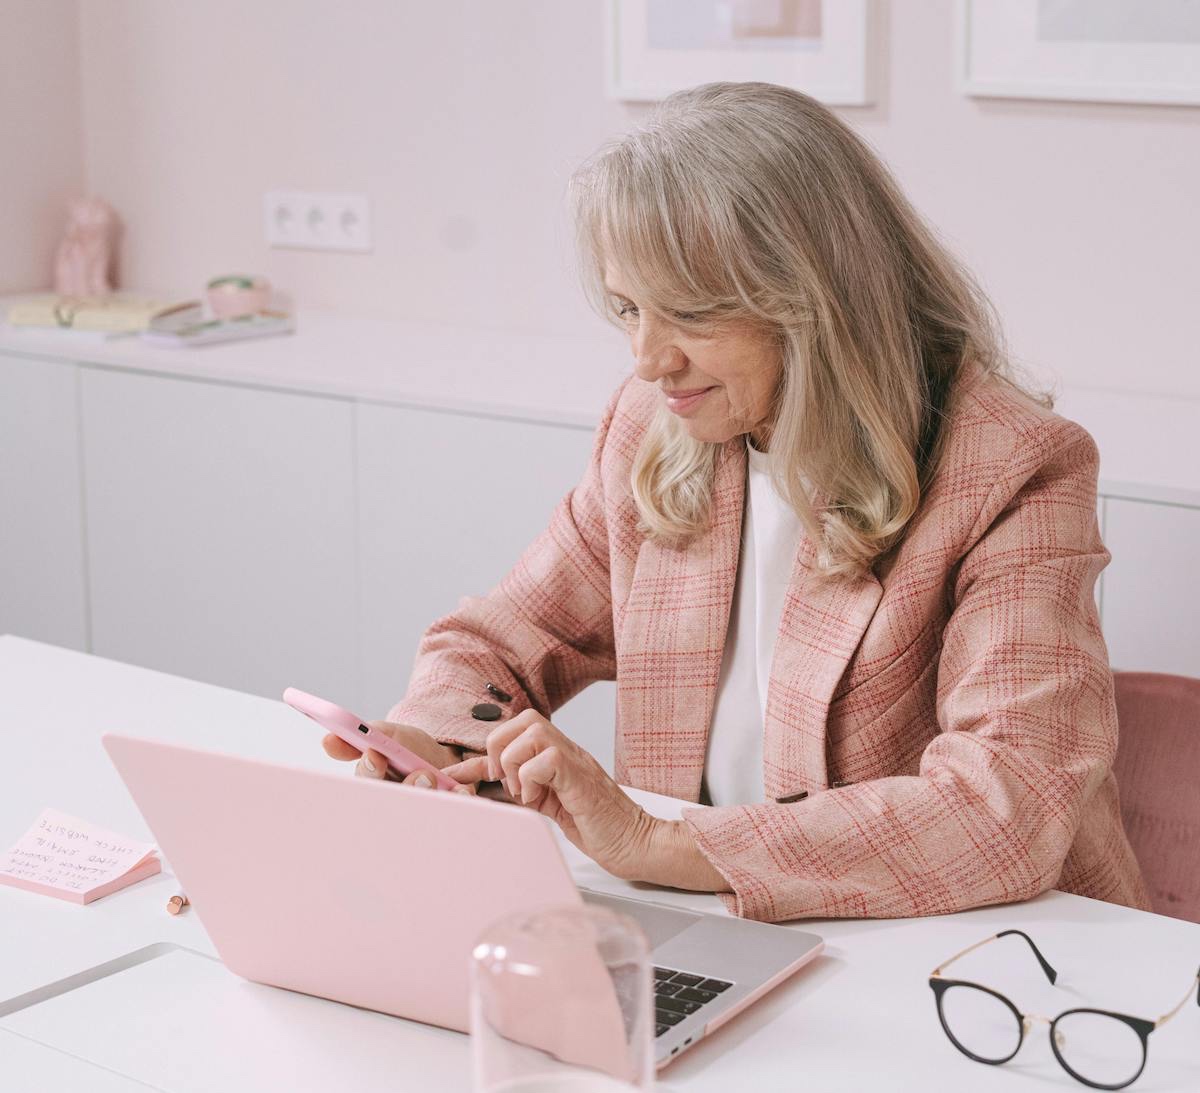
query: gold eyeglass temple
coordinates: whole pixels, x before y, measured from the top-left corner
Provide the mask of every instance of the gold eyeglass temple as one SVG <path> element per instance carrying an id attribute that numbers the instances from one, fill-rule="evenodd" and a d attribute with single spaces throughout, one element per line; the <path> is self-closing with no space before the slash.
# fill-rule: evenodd
<path id="1" fill-rule="evenodd" d="M 997 939 L 1001 935 L 997 934 L 982 940 L 972 945 L 946 960 L 941 963 L 931 974 L 931 978 L 940 978 L 943 970 L 956 961 L 970 953 Z"/>
<path id="2" fill-rule="evenodd" d="M 1164 1024 L 1177 1014 L 1191 997 L 1194 991 L 1200 990 L 1200 970 L 1197 975 L 1190 985 L 1187 991 L 1178 1004 L 1155 1021 L 1155 1029 Z"/>

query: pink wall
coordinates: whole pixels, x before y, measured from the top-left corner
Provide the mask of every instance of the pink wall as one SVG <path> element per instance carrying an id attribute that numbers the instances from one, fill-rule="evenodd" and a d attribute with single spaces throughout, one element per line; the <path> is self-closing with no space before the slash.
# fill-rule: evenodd
<path id="1" fill-rule="evenodd" d="M 83 190 L 84 174 L 81 122 L 78 16 L 78 0 L 0 0 L 0 293 L 49 286 L 52 281 L 53 255 L 64 224 L 66 200 Z"/>
<path id="2" fill-rule="evenodd" d="M 574 277 L 561 193 L 571 168 L 604 139 L 645 117 L 647 107 L 607 101 L 602 94 L 602 0 L 369 0 L 254 3 L 214 0 L 161 4 L 110 0 L 80 9 L 85 157 L 88 179 L 128 220 L 122 263 L 128 286 L 194 293 L 215 273 L 240 270 L 264 273 L 306 305 L 485 327 L 600 334 L 604 329 L 581 302 Z M 895 0 L 881 4 L 878 104 L 839 111 L 884 155 L 917 205 L 981 277 L 1001 309 L 1015 354 L 1045 377 L 1072 384 L 1200 396 L 1200 370 L 1193 366 L 1200 214 L 1195 196 L 1200 170 L 1200 108 L 967 99 L 952 90 L 952 0 Z M 271 187 L 365 191 L 373 204 L 375 252 L 366 256 L 271 250 L 263 242 L 261 196 Z M 15 174 L 24 191 L 65 172 L 40 165 Z"/>

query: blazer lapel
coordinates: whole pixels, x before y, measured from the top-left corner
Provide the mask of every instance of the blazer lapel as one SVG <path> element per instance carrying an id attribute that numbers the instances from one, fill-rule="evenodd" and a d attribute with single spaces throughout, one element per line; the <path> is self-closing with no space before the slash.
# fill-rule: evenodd
<path id="1" fill-rule="evenodd" d="M 619 782 L 691 801 L 699 800 L 708 737 L 739 563 L 747 461 L 743 436 L 723 444 L 714 473 L 711 529 L 681 551 L 647 541 L 640 546 L 628 599 L 619 624 L 616 767 Z M 798 550 L 782 612 L 769 680 L 764 731 L 764 786 L 767 800 L 793 797 L 827 788 L 826 725 L 831 698 L 881 599 L 883 589 L 875 576 L 825 577 L 816 569 L 816 550 L 805 536 Z"/>
<path id="2" fill-rule="evenodd" d="M 870 573 L 860 577 L 825 577 L 816 568 L 816 549 L 807 536 L 802 540 L 785 598 L 769 680 L 764 731 L 764 787 L 767 800 L 795 799 L 827 787 L 826 726 L 831 697 L 875 612 L 882 595 L 881 583 Z"/>
<path id="3" fill-rule="evenodd" d="M 726 638 L 740 552 L 746 469 L 745 440 L 739 436 L 721 446 L 714 471 L 711 527 L 683 550 L 645 541 L 640 548 L 628 598 L 620 624 L 621 638 L 618 644 L 618 727 L 615 764 L 618 779 L 636 787 L 692 801 L 699 800 L 709 729 Z"/>

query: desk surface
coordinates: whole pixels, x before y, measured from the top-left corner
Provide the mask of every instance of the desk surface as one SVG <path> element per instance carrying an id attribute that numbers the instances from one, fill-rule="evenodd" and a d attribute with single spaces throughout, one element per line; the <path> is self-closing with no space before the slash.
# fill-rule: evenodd
<path id="1" fill-rule="evenodd" d="M 1040 1025 L 1012 1064 L 993 1068 L 970 1062 L 950 1047 L 938 1025 L 926 977 L 948 955 L 1001 929 L 1015 927 L 1029 932 L 1061 974 L 1053 989 L 1000 942 L 962 961 L 961 972 L 1010 993 L 1019 1006 L 1039 1014 L 1089 1004 L 1154 1018 L 1175 1004 L 1200 962 L 1200 926 L 1059 893 L 1048 893 L 1031 902 L 920 920 L 810 921 L 796 924 L 824 936 L 828 950 L 816 962 L 695 1048 L 660 1076 L 666 1090 L 900 1090 L 1083 1089 L 1057 1066 Z M 11 843 L 47 804 L 136 837 L 151 837 L 98 741 L 110 729 L 329 770 L 317 738 L 281 703 L 13 637 L 0 635 L 0 731 L 5 757 L 0 795 L 0 842 Z M 407 1089 L 470 1089 L 469 1041 L 461 1035 L 257 986 L 250 1002 L 291 1047 L 283 1060 L 277 1044 L 239 1039 L 232 1027 L 222 1049 L 244 1052 L 245 1089 L 259 1088 L 264 1068 L 292 1091 L 319 1089 L 335 1064 L 341 1087 L 361 1093 Z M 164 873 L 84 908 L 0 885 L 0 1002 L 159 941 L 174 942 L 205 954 L 215 954 L 195 915 L 169 916 L 164 905 L 176 889 L 167 863 Z M 144 1055 L 155 1070 L 133 1083 L 106 1072 L 88 1087 L 80 1083 L 86 1068 L 66 1050 L 47 1052 L 0 1020 L 0 1088 L 52 1090 L 206 1089 L 188 1062 L 212 1052 L 213 1044 L 190 1019 L 175 1021 L 167 1043 Z M 1134 1088 L 1141 1093 L 1200 1088 L 1199 1015 L 1194 1004 L 1152 1037 L 1148 1068 Z M 596 889 L 637 896 L 635 888 L 611 877 L 563 843 L 579 883 Z M 654 900 L 724 914 L 715 896 L 652 890 Z M 635 794 L 655 814 L 677 816 L 680 801 Z M 131 1054 L 142 1030 L 128 1029 Z"/>

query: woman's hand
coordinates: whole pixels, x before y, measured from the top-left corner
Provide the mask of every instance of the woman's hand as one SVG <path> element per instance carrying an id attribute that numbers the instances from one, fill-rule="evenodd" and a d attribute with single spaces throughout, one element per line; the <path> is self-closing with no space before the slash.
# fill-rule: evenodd
<path id="1" fill-rule="evenodd" d="M 361 752 L 333 734 L 326 734 L 322 741 L 324 749 L 332 758 L 342 761 L 358 760 L 354 772 L 356 776 L 397 781 L 420 788 L 433 788 L 432 779 L 424 772 L 416 771 L 401 780 L 395 773 L 389 770 L 386 758 L 372 748 Z M 457 749 L 440 744 L 424 731 L 413 726 L 383 721 L 367 722 L 369 728 L 386 734 L 430 764 L 441 769 L 460 763 L 462 756 Z M 464 784 L 459 789 L 464 792 L 475 792 L 474 785 Z"/>
<path id="2" fill-rule="evenodd" d="M 655 819 L 629 798 L 592 756 L 534 710 L 526 710 L 492 730 L 486 741 L 487 752 L 446 769 L 449 775 L 465 782 L 502 779 L 512 799 L 552 818 L 577 848 L 617 877 L 704 891 L 728 890 L 726 881 L 701 853 L 682 822 Z"/>

